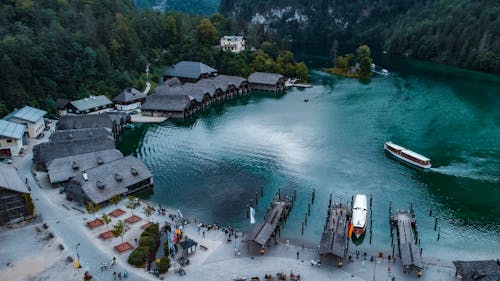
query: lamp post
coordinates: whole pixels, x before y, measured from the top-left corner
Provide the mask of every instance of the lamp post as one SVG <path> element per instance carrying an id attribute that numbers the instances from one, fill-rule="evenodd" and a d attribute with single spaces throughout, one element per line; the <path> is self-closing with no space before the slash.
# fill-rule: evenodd
<path id="1" fill-rule="evenodd" d="M 80 243 L 77 243 L 75 246 L 76 253 L 77 257 L 77 263 L 75 263 L 75 267 L 77 267 L 78 272 L 80 267 L 81 267 L 80 263 L 81 264 L 78 251 L 78 246 L 80 246 Z"/>

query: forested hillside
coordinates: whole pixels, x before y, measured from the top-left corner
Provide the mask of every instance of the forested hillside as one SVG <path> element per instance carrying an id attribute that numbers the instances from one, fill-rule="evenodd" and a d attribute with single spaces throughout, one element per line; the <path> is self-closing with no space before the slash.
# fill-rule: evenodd
<path id="1" fill-rule="evenodd" d="M 350 50 L 361 44 L 369 44 L 373 49 L 384 50 L 393 53 L 495 73 L 500 73 L 500 2 L 496 0 L 410 0 L 382 0 L 378 1 L 366 0 L 309 0 L 305 1 L 293 0 L 221 0 L 220 12 L 236 19 L 241 28 L 251 22 L 254 31 L 259 29 L 254 26 L 259 26 L 261 30 L 271 31 L 277 39 L 283 39 L 297 43 L 318 43 L 329 47 L 336 38 L 342 50 Z"/>
<path id="2" fill-rule="evenodd" d="M 218 14 L 208 18 L 136 8 L 131 0 L 45 0 L 41 1 L 23 0 L 6 0 L 0 7 L 0 117 L 16 107 L 28 104 L 54 112 L 56 98 L 64 97 L 73 99 L 102 94 L 112 97 L 125 88 L 131 86 L 141 89 L 145 84 L 145 69 L 147 64 L 151 64 L 153 82 L 158 83 L 160 70 L 181 60 L 194 60 L 201 61 L 218 69 L 221 73 L 246 76 L 253 71 L 276 71 L 291 76 L 307 77 L 307 69 L 304 64 L 295 63 L 292 53 L 279 51 L 273 43 L 266 43 L 269 53 L 249 51 L 235 54 L 215 48 L 221 35 L 233 33 L 231 21 Z"/>
<path id="3" fill-rule="evenodd" d="M 218 8 L 220 4 L 220 0 L 134 0 L 135 6 L 142 8 L 151 8 L 157 10 L 165 11 L 169 11 L 173 10 L 178 11 L 185 13 L 199 15 L 211 15 L 217 12 Z"/>

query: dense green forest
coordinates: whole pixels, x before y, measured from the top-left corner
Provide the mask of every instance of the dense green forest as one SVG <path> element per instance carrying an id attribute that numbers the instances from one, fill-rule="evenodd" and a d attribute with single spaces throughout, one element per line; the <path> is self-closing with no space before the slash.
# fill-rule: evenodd
<path id="1" fill-rule="evenodd" d="M 146 81 L 145 69 L 147 64 L 151 64 L 153 82 L 160 83 L 159 75 L 164 68 L 181 60 L 201 61 L 218 69 L 220 73 L 246 76 L 255 71 L 277 71 L 288 76 L 296 76 L 307 79 L 307 67 L 302 63 L 296 63 L 291 53 L 280 51 L 274 43 L 264 42 L 262 51 L 235 54 L 214 48 L 221 35 L 234 33 L 232 21 L 219 14 L 206 18 L 171 12 L 165 13 L 148 9 L 137 9 L 131 0 L 7 0 L 0 7 L 0 116 L 15 108 L 27 104 L 55 112 L 55 99 L 62 97 L 74 99 L 103 94 L 109 97 L 115 96 L 123 89 L 130 86 L 142 89 Z"/>
<path id="2" fill-rule="evenodd" d="M 140 8 L 150 8 L 163 11 L 169 11 L 173 10 L 189 14 L 202 15 L 211 15 L 217 12 L 218 8 L 220 4 L 220 0 L 134 0 L 135 5 Z"/>
<path id="3" fill-rule="evenodd" d="M 495 73 L 500 73 L 500 2 L 496 0 L 396 0 L 305 0 L 221 0 L 220 13 L 234 18 L 240 29 L 246 27 L 250 22 L 254 30 L 258 30 L 255 26 L 274 34 L 274 40 L 281 40 L 298 44 L 320 44 L 327 50 L 334 40 L 338 40 L 340 49 L 344 51 L 353 50 L 357 45 L 366 44 L 379 51 L 384 50 L 390 53 L 405 55 L 427 60 Z"/>

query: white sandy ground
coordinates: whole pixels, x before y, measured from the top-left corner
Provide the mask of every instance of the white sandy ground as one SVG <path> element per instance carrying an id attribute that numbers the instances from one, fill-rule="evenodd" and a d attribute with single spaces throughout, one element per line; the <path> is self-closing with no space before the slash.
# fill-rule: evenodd
<path id="1" fill-rule="evenodd" d="M 0 231 L 0 281 L 17 280 L 22 281 L 26 280 L 35 281 L 50 280 L 59 281 L 81 280 L 83 275 L 83 271 L 78 272 L 72 268 L 73 264 L 65 262 L 69 254 L 66 250 L 61 250 L 57 247 L 61 242 L 56 238 L 46 239 L 50 229 L 44 230 L 41 223 L 33 223 L 31 224 L 18 227 L 20 228 Z M 36 227 L 43 231 L 37 233 Z"/>
<path id="2" fill-rule="evenodd" d="M 38 281 L 65 280 L 63 281 L 82 280 L 84 270 L 76 271 L 71 264 L 67 264 L 65 260 L 68 255 L 76 259 L 75 243 L 81 243 L 79 251 L 82 266 L 88 267 L 95 280 L 113 280 L 113 270 L 127 270 L 130 276 L 128 280 L 158 280 L 151 275 L 128 265 L 127 260 L 130 251 L 119 254 L 112 248 L 121 243 L 121 238 L 114 238 L 104 241 L 98 238 L 99 234 L 107 230 L 105 225 L 90 231 L 86 226 L 86 222 L 93 219 L 94 215 L 84 214 L 74 209 L 86 210 L 83 206 L 65 200 L 63 195 L 58 193 L 57 189 L 51 188 L 46 173 L 35 172 L 36 180 L 31 174 L 31 145 L 40 141 L 35 140 L 26 149 L 26 156 L 14 158 L 14 164 L 19 170 L 22 176 L 28 176 L 35 205 L 42 212 L 41 217 L 49 226 L 48 230 L 53 232 L 56 237 L 48 242 L 41 239 L 42 235 L 36 233 L 34 224 L 12 229 L 0 229 L 0 281 L 28 280 Z M 267 249 L 264 256 L 259 256 L 257 248 L 249 247 L 239 239 L 228 244 L 222 231 L 211 230 L 206 232 L 205 239 L 197 230 L 196 223 L 185 226 L 184 233 L 209 250 L 198 249 L 190 258 L 191 264 L 184 268 L 187 274 L 183 276 L 175 275 L 171 269 L 166 275 L 166 280 L 232 280 L 234 276 L 259 277 L 262 281 L 265 274 L 283 272 L 289 274 L 292 269 L 295 274 L 301 274 L 303 280 L 309 281 L 331 280 L 389 280 L 388 276 L 395 275 L 396 280 L 424 280 L 429 281 L 454 280 L 454 270 L 450 261 L 441 261 L 424 257 L 425 266 L 423 278 L 419 278 L 414 274 L 403 274 L 399 261 L 391 265 L 391 271 L 389 275 L 387 260 L 371 262 L 354 259 L 352 263 L 346 262 L 341 269 L 337 268 L 334 260 L 325 260 L 320 268 L 311 266 L 310 259 L 319 259 L 316 249 L 305 249 L 282 242 Z M 134 238 L 138 238 L 142 231 L 139 227 L 148 221 L 141 207 L 133 212 L 144 220 L 136 223 L 124 236 L 124 240 L 135 246 Z M 99 265 L 105 260 L 109 264 L 113 256 L 118 259 L 118 267 L 101 272 Z M 127 213 L 114 220 L 109 227 L 119 219 L 125 219 L 131 215 L 131 211 L 125 208 L 125 199 L 118 206 Z M 150 220 L 164 224 L 168 217 L 155 214 Z M 97 216 L 111 211 L 117 207 L 110 205 L 99 211 Z M 61 252 L 57 247 L 60 242 L 67 249 Z M 241 250 L 241 256 L 235 256 L 235 247 Z M 295 258 L 298 250 L 301 258 Z M 377 255 L 375 250 L 368 255 Z"/>

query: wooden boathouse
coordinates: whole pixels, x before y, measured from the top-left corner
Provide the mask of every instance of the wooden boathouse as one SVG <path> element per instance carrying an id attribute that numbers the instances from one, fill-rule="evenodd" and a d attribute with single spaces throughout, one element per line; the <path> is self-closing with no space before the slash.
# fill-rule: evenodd
<path id="1" fill-rule="evenodd" d="M 256 226 L 250 234 L 246 242 L 253 242 L 258 245 L 262 247 L 269 246 L 269 243 L 273 238 L 276 242 L 276 238 L 279 234 L 281 227 L 284 223 L 291 210 L 293 203 L 293 199 L 283 198 L 278 195 L 273 200 L 264 218 L 264 221 L 256 225 Z"/>
<path id="2" fill-rule="evenodd" d="M 324 227 L 319 247 L 319 253 L 322 259 L 324 255 L 335 255 L 338 259 L 338 267 L 342 266 L 343 261 L 347 255 L 348 247 L 348 229 L 352 214 L 350 209 L 348 206 L 341 204 L 332 204 L 330 198 L 330 203 L 328 208 L 326 221 Z"/>
<path id="3" fill-rule="evenodd" d="M 274 73 L 258 72 L 254 72 L 248 77 L 248 81 L 252 90 L 263 91 L 270 91 L 276 93 L 281 92 L 285 90 L 285 77 L 280 74 Z"/>
<path id="4" fill-rule="evenodd" d="M 391 236 L 393 238 L 393 230 L 395 227 L 397 235 L 399 254 L 404 273 L 415 270 L 420 277 L 423 273 L 423 262 L 421 254 L 422 251 L 420 247 L 416 245 L 418 240 L 418 235 L 415 216 L 412 204 L 410 211 L 398 210 L 395 212 L 392 211 L 392 201 L 389 210 L 390 214 Z"/>

